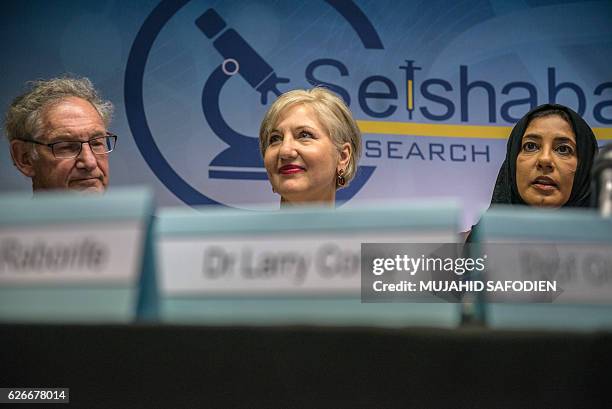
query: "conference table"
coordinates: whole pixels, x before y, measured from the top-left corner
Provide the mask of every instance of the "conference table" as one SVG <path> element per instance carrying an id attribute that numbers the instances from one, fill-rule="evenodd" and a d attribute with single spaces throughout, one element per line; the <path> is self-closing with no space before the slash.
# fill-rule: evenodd
<path id="1" fill-rule="evenodd" d="M 90 408 L 421 408 L 611 408 L 612 404 L 609 388 L 612 365 L 612 333 L 595 331 L 585 332 L 514 330 L 494 330 L 476 326 L 456 329 L 288 326 L 251 327 L 150 324 L 0 324 L 0 387 L 70 387 L 70 404 L 5 404 L 0 407 L 32 408 L 55 407 Z"/>

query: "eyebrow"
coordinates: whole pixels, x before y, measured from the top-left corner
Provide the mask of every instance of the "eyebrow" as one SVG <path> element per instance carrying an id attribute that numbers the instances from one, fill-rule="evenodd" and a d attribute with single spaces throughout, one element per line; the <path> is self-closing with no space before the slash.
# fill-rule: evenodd
<path id="1" fill-rule="evenodd" d="M 316 131 L 314 127 L 307 125 L 301 125 L 295 128 L 293 128 L 297 131 L 305 130 Z M 279 129 L 275 128 L 270 131 L 270 134 L 272 134 L 275 132 L 281 133 L 281 131 Z"/>
<path id="2" fill-rule="evenodd" d="M 553 142 L 568 142 L 573 143 L 577 143 L 569 137 L 565 136 L 554 136 Z M 531 134 L 524 134 L 523 139 L 529 138 L 533 139 L 540 140 L 542 139 L 541 135 L 533 133 L 529 133 Z"/>
<path id="3" fill-rule="evenodd" d="M 79 139 L 74 139 L 74 136 L 67 134 L 61 134 L 54 137 L 49 138 L 55 142 L 61 142 L 66 141 L 68 142 L 72 141 L 76 141 Z M 107 135 L 108 131 L 97 131 L 93 133 L 88 137 L 88 140 L 99 137 Z"/>
<path id="4" fill-rule="evenodd" d="M 575 141 L 568 137 L 563 136 L 559 136 L 554 138 L 554 142 L 561 142 L 576 143 Z"/>

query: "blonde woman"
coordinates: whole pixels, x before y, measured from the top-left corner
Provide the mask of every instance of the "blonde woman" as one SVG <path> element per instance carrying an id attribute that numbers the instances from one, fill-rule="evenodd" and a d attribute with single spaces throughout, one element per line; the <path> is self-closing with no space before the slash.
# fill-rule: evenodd
<path id="1" fill-rule="evenodd" d="M 357 125 L 344 101 L 326 88 L 317 87 L 310 90 L 294 90 L 281 95 L 272 105 L 264 117 L 259 131 L 260 149 L 273 191 L 280 195 L 282 205 L 308 204 L 335 205 L 336 190 L 347 186 L 356 173 L 358 160 L 361 153 L 361 135 Z"/>

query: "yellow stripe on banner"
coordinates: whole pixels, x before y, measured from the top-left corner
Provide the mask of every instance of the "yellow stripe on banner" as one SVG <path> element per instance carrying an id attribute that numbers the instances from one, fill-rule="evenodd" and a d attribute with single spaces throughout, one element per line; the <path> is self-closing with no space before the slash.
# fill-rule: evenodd
<path id="1" fill-rule="evenodd" d="M 412 80 L 408 80 L 408 87 L 407 91 L 408 99 L 408 104 L 407 109 L 409 110 L 413 110 L 413 82 Z"/>
<path id="2" fill-rule="evenodd" d="M 422 136 L 445 137 L 506 139 L 510 133 L 511 127 L 503 126 L 487 126 L 465 125 L 435 124 L 406 123 L 402 122 L 371 121 L 357 121 L 359 127 L 362 133 L 369 134 L 407 135 Z"/>
<path id="3" fill-rule="evenodd" d="M 612 140 L 612 128 L 593 128 L 593 131 L 597 139 L 602 140 Z"/>
<path id="4" fill-rule="evenodd" d="M 474 125 L 429 124 L 379 121 L 367 121 L 359 120 L 357 123 L 362 133 L 370 134 L 404 135 L 419 136 L 442 137 L 471 138 L 488 139 L 507 139 L 511 131 L 512 127 L 506 126 L 498 126 L 492 125 L 488 126 Z M 593 128 L 595 136 L 600 140 L 607 140 L 612 139 L 612 128 Z"/>

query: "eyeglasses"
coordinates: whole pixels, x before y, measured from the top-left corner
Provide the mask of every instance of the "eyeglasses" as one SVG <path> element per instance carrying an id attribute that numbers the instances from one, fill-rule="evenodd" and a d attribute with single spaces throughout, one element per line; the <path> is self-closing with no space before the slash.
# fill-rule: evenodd
<path id="1" fill-rule="evenodd" d="M 99 155 L 103 155 L 113 151 L 116 144 L 117 136 L 108 132 L 106 135 L 93 138 L 87 141 L 61 141 L 48 144 L 39 142 L 31 139 L 20 139 L 20 140 L 44 146 L 51 148 L 54 157 L 60 159 L 65 159 L 78 157 L 81 153 L 83 144 L 87 143 L 94 154 Z"/>

